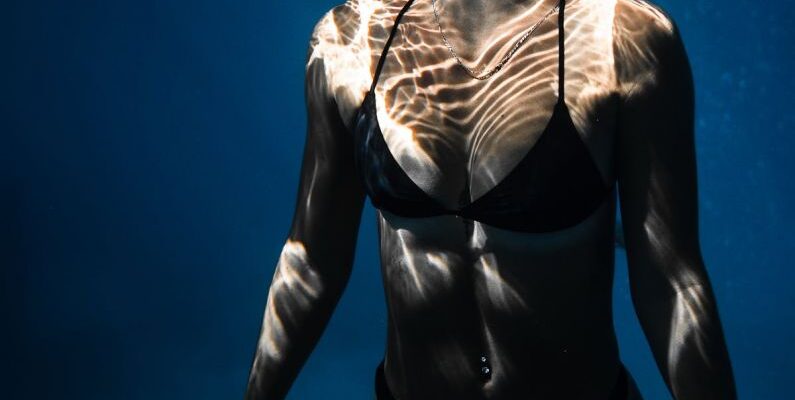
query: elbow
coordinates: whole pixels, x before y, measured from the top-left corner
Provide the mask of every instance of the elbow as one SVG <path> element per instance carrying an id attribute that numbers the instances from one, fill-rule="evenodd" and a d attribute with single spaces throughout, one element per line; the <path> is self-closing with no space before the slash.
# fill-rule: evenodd
<path id="1" fill-rule="evenodd" d="M 669 302 L 673 299 L 689 298 L 693 294 L 709 291 L 710 285 L 702 255 L 697 246 L 680 247 L 678 249 L 673 246 L 648 246 L 645 251 L 628 252 L 630 286 L 633 302 L 637 305 L 661 302 L 659 301 Z"/>
<path id="2" fill-rule="evenodd" d="M 322 262 L 312 259 L 304 243 L 298 240 L 288 239 L 282 250 L 271 284 L 271 292 L 280 296 L 289 298 L 296 308 L 310 308 L 314 303 L 321 302 L 329 298 L 340 294 L 344 288 L 350 273 L 350 266 L 346 264 L 342 265 L 334 262 Z M 334 257 L 322 257 L 327 260 Z"/>
<path id="3" fill-rule="evenodd" d="M 283 361 L 284 354 L 290 346 L 291 338 L 319 321 L 315 316 L 329 313 L 329 305 L 336 301 L 328 301 L 330 294 L 328 279 L 323 277 L 312 264 L 301 241 L 288 240 L 283 248 L 271 282 L 264 314 L 255 363 L 278 363 Z"/>

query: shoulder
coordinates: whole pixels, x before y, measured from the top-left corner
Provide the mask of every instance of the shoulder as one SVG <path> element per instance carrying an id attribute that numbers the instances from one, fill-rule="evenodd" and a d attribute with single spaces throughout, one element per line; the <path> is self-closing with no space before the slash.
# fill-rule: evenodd
<path id="1" fill-rule="evenodd" d="M 307 65 L 316 60 L 334 61 L 334 59 L 344 59 L 348 56 L 369 56 L 361 52 L 371 45 L 371 41 L 382 40 L 383 32 L 388 26 L 407 0 L 349 0 L 344 3 L 336 6 L 326 12 L 316 23 L 313 29 L 309 45 L 307 57 Z"/>
<path id="2" fill-rule="evenodd" d="M 307 78 L 322 84 L 338 105 L 341 116 L 346 117 L 352 114 L 354 108 L 360 104 L 370 84 L 374 61 L 385 39 L 393 17 L 407 0 L 350 0 L 327 11 L 316 23 L 313 29 L 307 50 L 306 65 Z"/>
<path id="3" fill-rule="evenodd" d="M 689 69 L 687 58 L 678 27 L 672 16 L 658 5 L 646 0 L 616 0 L 613 30 L 615 62 L 618 81 L 623 85 L 630 87 L 634 87 L 641 83 L 650 81 L 664 69 L 672 67 L 679 70 Z"/>
<path id="4" fill-rule="evenodd" d="M 351 0 L 336 6 L 324 13 L 315 24 L 310 38 L 307 56 L 307 67 L 314 61 L 321 60 L 330 55 L 330 51 L 334 48 L 345 44 L 345 40 L 355 35 L 359 20 L 358 0 Z"/>
<path id="5" fill-rule="evenodd" d="M 617 0 L 615 4 L 615 22 L 618 27 L 637 34 L 672 34 L 676 28 L 673 18 L 663 9 L 658 5 L 649 1 L 643 0 Z"/>
<path id="6" fill-rule="evenodd" d="M 309 43 L 306 62 L 308 68 L 315 61 L 335 62 L 339 64 L 349 64 L 353 62 L 355 57 L 368 57 L 372 55 L 367 51 L 377 43 L 385 38 L 384 31 L 389 28 L 393 18 L 405 4 L 406 0 L 349 0 L 344 3 L 330 9 L 315 23 Z"/>

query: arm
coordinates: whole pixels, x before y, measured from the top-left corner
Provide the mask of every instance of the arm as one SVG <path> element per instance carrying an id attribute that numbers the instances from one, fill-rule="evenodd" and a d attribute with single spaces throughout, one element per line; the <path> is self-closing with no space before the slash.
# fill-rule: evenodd
<path id="1" fill-rule="evenodd" d="M 694 139 L 694 96 L 690 65 L 677 29 L 671 22 L 670 29 L 650 32 L 640 47 L 645 49 L 645 60 L 625 61 L 626 70 L 646 62 L 650 66 L 635 74 L 620 111 L 616 153 L 617 175 L 629 269 L 630 290 L 635 310 L 659 368 L 670 391 L 676 400 L 736 399 L 733 375 L 714 296 L 701 254 L 698 230 L 697 190 Z"/>
<path id="2" fill-rule="evenodd" d="M 342 122 L 328 84 L 323 59 L 313 56 L 313 48 L 319 44 L 314 34 L 306 69 L 305 93 L 308 118 L 308 127 L 300 176 L 300 182 L 291 229 L 278 262 L 269 291 L 260 335 L 249 377 L 245 399 L 280 399 L 285 397 L 299 371 L 318 341 L 347 283 L 351 269 L 364 198 L 364 193 L 357 179 L 352 156 L 353 146 L 351 135 Z"/>

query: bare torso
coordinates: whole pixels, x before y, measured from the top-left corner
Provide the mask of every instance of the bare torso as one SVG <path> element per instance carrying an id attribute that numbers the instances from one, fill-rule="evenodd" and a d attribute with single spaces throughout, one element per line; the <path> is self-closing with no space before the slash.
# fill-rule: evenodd
<path id="1" fill-rule="evenodd" d="M 613 231 L 615 202 L 610 199 L 592 216 L 578 226 L 564 231 L 538 235 L 514 233 L 452 217 L 410 220 L 380 213 L 378 219 L 381 242 L 381 258 L 389 317 L 385 370 L 387 381 L 398 398 L 414 399 L 454 397 L 459 398 L 606 398 L 618 373 L 619 361 L 611 314 L 611 292 L 613 272 Z M 481 358 L 486 356 L 490 377 L 483 376 Z"/>
<path id="2" fill-rule="evenodd" d="M 547 233 L 520 233 L 452 215 L 408 219 L 385 211 L 377 212 L 383 282 L 387 299 L 388 329 L 384 376 L 397 399 L 606 399 L 614 386 L 621 366 L 612 317 L 616 193 L 612 192 L 595 212 L 573 227 Z M 558 13 L 551 14 L 499 73 L 484 81 L 470 78 L 455 62 L 442 42 L 429 1 L 415 1 L 401 21 L 375 89 L 377 116 L 387 146 L 405 173 L 427 194 L 448 207 L 475 200 L 499 183 L 532 148 L 549 121 L 558 95 Z M 322 295 L 304 289 L 296 302 L 295 281 L 313 289 L 313 279 L 345 266 L 355 239 L 363 192 L 353 182 L 350 161 L 334 158 L 347 152 L 348 138 L 340 146 L 325 136 L 349 134 L 354 117 L 368 90 L 382 49 L 404 0 L 356 0 L 336 8 L 317 24 L 308 59 L 307 82 L 322 82 L 322 89 L 309 93 L 310 110 L 327 107 L 310 103 L 325 96 L 332 100 L 342 128 L 324 116 L 311 129 L 304 170 L 290 249 L 279 263 L 302 278 L 298 281 L 279 270 L 272 286 L 250 387 L 275 385 L 292 340 L 283 322 Z M 624 100 L 635 86 L 644 85 L 656 60 L 646 45 L 657 37 L 674 37 L 673 23 L 653 5 L 635 0 L 568 0 L 565 15 L 565 100 L 575 125 L 606 183 L 617 180 L 615 144 Z M 557 4 L 557 0 L 517 1 L 446 0 L 438 3 L 443 29 L 463 61 L 472 67 L 490 68 L 537 21 Z M 642 205 L 631 198 L 645 199 L 643 176 L 626 183 L 631 216 L 628 234 L 640 234 L 644 228 Z M 635 130 L 672 129 L 639 113 L 627 126 Z M 306 353 L 304 347 L 297 349 L 283 380 L 290 380 Z M 292 266 L 332 257 L 335 261 L 306 275 L 305 268 Z M 329 223 L 339 228 L 334 249 L 323 243 Z M 652 295 L 677 292 L 667 285 L 680 276 L 671 274 Z M 323 206 L 309 205 L 314 192 L 329 196 Z M 664 345 L 652 343 L 661 358 Z M 273 304 L 292 305 L 281 312 Z M 633 386 L 629 398 L 641 398 Z M 347 193 L 345 198 L 331 197 L 331 193 Z M 310 322 L 311 305 L 305 307 Z M 689 169 L 681 175 L 690 180 Z"/>
<path id="3" fill-rule="evenodd" d="M 517 233 L 455 216 L 404 218 L 383 211 L 377 212 L 383 277 L 389 313 L 385 375 L 392 392 L 400 399 L 477 398 L 607 398 L 619 372 L 619 356 L 613 329 L 611 296 L 614 256 L 615 202 L 612 194 L 593 215 L 572 228 L 543 234 Z M 546 126 L 557 98 L 558 36 L 556 12 L 540 24 L 532 38 L 501 71 L 486 81 L 471 79 L 452 59 L 442 41 L 428 1 L 414 3 L 402 20 L 376 87 L 376 104 L 384 138 L 399 164 L 420 188 L 446 205 L 455 206 L 468 185 L 472 201 L 496 185 L 528 152 Z M 620 88 L 616 81 L 612 43 L 613 13 L 597 2 L 569 1 L 566 11 L 566 101 L 574 121 L 606 181 L 613 181 L 612 146 Z M 481 55 L 488 68 L 534 23 L 542 18 L 557 2 L 542 1 L 513 13 L 502 15 L 468 43 L 462 32 L 477 28 L 482 16 L 469 10 L 470 22 L 452 14 L 440 19 L 457 52 L 475 66 L 473 54 Z M 355 96 L 340 108 L 354 107 L 363 97 Z M 381 41 L 373 40 L 376 51 Z"/>

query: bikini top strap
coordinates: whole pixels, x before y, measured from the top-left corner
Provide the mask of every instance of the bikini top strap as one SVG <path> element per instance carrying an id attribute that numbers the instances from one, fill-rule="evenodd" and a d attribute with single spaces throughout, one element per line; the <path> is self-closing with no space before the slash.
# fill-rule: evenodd
<path id="1" fill-rule="evenodd" d="M 565 53 L 564 38 L 565 34 L 564 23 L 564 13 L 566 1 L 564 0 L 559 0 L 558 21 L 558 46 L 559 58 L 558 62 L 559 66 L 559 77 L 558 81 L 559 85 L 558 96 L 558 101 L 565 101 L 564 93 L 565 81 L 564 79 L 565 75 Z"/>
<path id="2" fill-rule="evenodd" d="M 401 10 L 397 15 L 393 24 L 393 26 L 388 37 L 383 50 L 379 59 L 374 75 L 370 89 L 370 93 L 374 91 L 385 60 L 392 41 L 397 31 L 398 25 L 402 17 L 408 9 L 414 0 L 407 0 L 407 1 Z"/>

